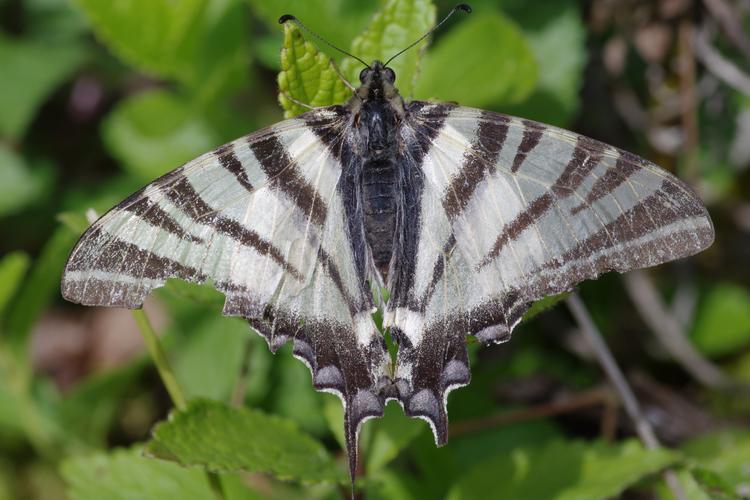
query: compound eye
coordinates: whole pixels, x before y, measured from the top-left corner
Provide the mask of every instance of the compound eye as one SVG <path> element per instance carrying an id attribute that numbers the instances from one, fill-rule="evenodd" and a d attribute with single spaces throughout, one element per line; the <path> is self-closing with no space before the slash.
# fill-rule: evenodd
<path id="1" fill-rule="evenodd" d="M 360 72 L 359 77 L 360 82 L 364 84 L 365 80 L 369 74 L 370 70 L 371 69 L 366 67 Z"/>
<path id="2" fill-rule="evenodd" d="M 396 75 L 394 71 L 390 68 L 386 67 L 384 70 L 386 78 L 389 82 L 394 83 L 396 78 Z"/>

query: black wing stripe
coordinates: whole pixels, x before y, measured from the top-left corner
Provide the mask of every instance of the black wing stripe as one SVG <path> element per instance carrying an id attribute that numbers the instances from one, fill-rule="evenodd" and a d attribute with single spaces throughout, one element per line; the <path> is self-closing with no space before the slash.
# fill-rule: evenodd
<path id="1" fill-rule="evenodd" d="M 242 164 L 237 157 L 233 149 L 233 142 L 222 146 L 213 152 L 220 165 L 234 175 L 239 184 L 243 186 L 247 191 L 251 193 L 254 191 L 254 187 L 249 180 L 247 173 Z"/>
<path id="2" fill-rule="evenodd" d="M 461 170 L 453 179 L 448 187 L 442 202 L 447 215 L 453 221 L 465 208 L 480 183 L 494 170 L 497 159 L 507 137 L 509 118 L 501 115 L 483 111 L 480 118 L 481 122 L 478 128 L 476 141 L 465 155 Z"/>
<path id="3" fill-rule="evenodd" d="M 527 120 L 523 120 L 524 130 L 522 138 L 511 167 L 511 171 L 514 173 L 518 171 L 529 153 L 538 145 L 542 137 L 546 127 L 538 123 Z"/>
<path id="4" fill-rule="evenodd" d="M 123 210 L 135 214 L 148 223 L 153 226 L 161 229 L 180 238 L 196 243 L 203 243 L 202 239 L 189 233 L 181 226 L 177 220 L 155 203 L 145 196 L 130 204 L 124 205 Z"/>
<path id="5" fill-rule="evenodd" d="M 504 229 L 498 236 L 492 248 L 479 264 L 479 268 L 484 267 L 497 257 L 508 243 L 515 240 L 527 229 L 544 216 L 557 199 L 572 195 L 575 191 L 584 181 L 586 177 L 598 164 L 602 157 L 602 148 L 601 144 L 580 135 L 570 160 L 563 171 L 552 186 L 550 191 L 543 194 L 534 200 L 512 221 L 506 225 Z"/>
<path id="6" fill-rule="evenodd" d="M 319 227 L 324 226 L 327 215 L 327 208 L 326 203 L 312 186 L 299 174 L 297 164 L 289 157 L 284 146 L 275 135 L 271 134 L 261 139 L 252 141 L 249 146 L 258 161 L 262 169 L 270 179 L 270 185 L 278 188 L 314 223 Z"/>
<path id="7" fill-rule="evenodd" d="M 269 257 L 298 281 L 305 280 L 300 271 L 286 261 L 281 251 L 270 242 L 262 238 L 259 234 L 236 221 L 220 214 L 205 202 L 192 186 L 185 176 L 164 187 L 164 194 L 171 202 L 193 220 L 198 223 L 210 226 L 220 233 L 228 236 L 241 245 L 254 248 L 260 254 Z"/>

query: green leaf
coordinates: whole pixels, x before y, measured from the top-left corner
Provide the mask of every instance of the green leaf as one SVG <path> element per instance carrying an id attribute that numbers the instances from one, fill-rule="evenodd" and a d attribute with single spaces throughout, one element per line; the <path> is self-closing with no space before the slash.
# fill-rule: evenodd
<path id="1" fill-rule="evenodd" d="M 537 78 L 537 63 L 519 28 L 499 11 L 488 10 L 472 14 L 470 18 L 463 20 L 444 36 L 426 56 L 416 89 L 416 95 L 421 98 L 432 98 L 458 102 L 463 105 L 481 107 L 517 102 L 525 98 L 534 88 Z"/>
<path id="2" fill-rule="evenodd" d="M 546 297 L 533 303 L 523 317 L 523 321 L 527 321 L 533 318 L 537 315 L 554 307 L 560 302 L 566 299 L 571 294 L 568 292 L 563 292 L 563 293 Z"/>
<path id="3" fill-rule="evenodd" d="M 158 77 L 178 80 L 194 89 L 199 89 L 205 96 L 212 96 L 242 86 L 249 58 L 246 42 L 245 21 L 242 5 L 238 0 L 183 0 L 176 2 L 169 0 L 119 0 L 115 2 L 105 2 L 97 0 L 75 0 L 76 5 L 81 8 L 91 23 L 95 33 L 118 57 L 141 70 Z"/>
<path id="4" fill-rule="evenodd" d="M 0 81 L 0 135 L 18 139 L 23 135 L 36 111 L 50 93 L 76 70 L 84 60 L 85 52 L 79 45 L 71 43 L 45 44 L 23 40 L 14 40 L 0 35 L 0 66 L 3 76 Z"/>
<path id="5" fill-rule="evenodd" d="M 747 488 L 750 483 L 750 431 L 734 429 L 703 436 L 690 441 L 681 448 L 685 455 L 699 467 L 717 473 L 722 480 L 736 489 Z"/>
<path id="6" fill-rule="evenodd" d="M 17 251 L 5 255 L 0 261 L 0 328 L 2 325 L 2 320 L 6 308 L 10 300 L 20 286 L 21 282 L 27 271 L 30 265 L 30 259 L 28 255 L 23 252 Z"/>
<path id="7" fill-rule="evenodd" d="M 236 409 L 215 402 L 197 400 L 189 403 L 187 410 L 174 412 L 167 422 L 160 423 L 154 428 L 152 440 L 147 444 L 147 452 L 152 456 L 175 461 L 186 466 L 202 466 L 211 471 L 237 471 L 269 473 L 281 479 L 290 479 L 308 483 L 345 481 L 342 471 L 337 468 L 321 444 L 303 432 L 291 421 L 246 408 Z"/>
<path id="8" fill-rule="evenodd" d="M 49 189 L 52 183 L 52 170 L 41 167 L 31 169 L 26 165 L 23 159 L 12 150 L 0 145 L 0 217 L 18 212 L 27 206 L 42 198 Z"/>
<path id="9" fill-rule="evenodd" d="M 185 102 L 174 94 L 163 90 L 153 90 L 138 94 L 124 101 L 107 117 L 102 130 L 104 142 L 113 156 L 118 159 L 128 171 L 144 182 L 151 180 L 173 169 L 218 145 L 221 141 L 206 122 Z"/>
<path id="10" fill-rule="evenodd" d="M 285 117 L 289 118 L 308 110 L 293 101 L 294 100 L 316 107 L 330 105 L 343 102 L 352 94 L 339 77 L 332 65 L 331 59 L 324 53 L 318 51 L 312 43 L 304 40 L 302 34 L 294 23 L 288 22 L 284 24 L 284 40 L 281 53 L 281 70 L 278 75 L 279 95 L 279 101 L 285 112 Z"/>
<path id="11" fill-rule="evenodd" d="M 750 291 L 741 286 L 728 283 L 721 283 L 712 288 L 701 302 L 693 328 L 691 336 L 694 343 L 702 352 L 710 356 L 719 356 L 735 352 L 750 343 Z"/>
<path id="12" fill-rule="evenodd" d="M 374 17 L 367 29 L 359 36 L 353 40 L 350 52 L 368 63 L 377 60 L 385 62 L 398 52 L 413 42 L 435 24 L 436 9 L 430 0 L 388 0 Z M 419 45 L 406 52 L 389 64 L 397 76 L 396 84 L 402 96 L 406 98 L 412 94 L 415 78 L 426 41 L 422 41 Z M 347 56 L 342 63 L 343 72 L 354 85 L 359 84 L 358 76 L 362 68 L 361 63 Z"/>
<path id="13" fill-rule="evenodd" d="M 452 500 L 476 498 L 538 498 L 566 500 L 580 500 L 609 498 L 617 495 L 628 487 L 646 476 L 653 474 L 674 463 L 677 455 L 667 450 L 645 450 L 637 441 L 628 441 L 622 444 L 588 443 L 577 441 L 555 441 L 543 448 L 533 449 L 518 448 L 509 454 L 498 455 L 480 464 L 459 480 L 447 497 Z"/>
<path id="14" fill-rule="evenodd" d="M 219 400 L 228 400 L 239 372 L 245 345 L 252 333 L 246 322 L 236 318 L 225 318 L 218 315 L 210 315 L 207 320 L 196 325 L 188 342 L 174 357 L 174 367 L 175 373 L 188 398 L 203 397 Z M 221 360 L 220 364 L 211 362 L 211 360 Z"/>
<path id="15" fill-rule="evenodd" d="M 502 111 L 551 124 L 563 126 L 573 118 L 578 110 L 580 100 L 579 95 L 583 80 L 583 72 L 586 62 L 586 30 L 583 24 L 579 4 L 573 0 L 529 4 L 525 2 L 510 10 L 510 14 L 521 26 L 540 69 L 536 90 L 518 105 L 502 107 Z"/>
<path id="16" fill-rule="evenodd" d="M 151 500 L 178 499 L 183 498 L 212 500 L 216 498 L 209 485 L 204 472 L 197 469 L 186 469 L 172 463 L 142 457 L 140 450 L 132 450 L 116 450 L 108 454 L 100 453 L 67 459 L 61 466 L 61 472 L 68 486 L 68 496 L 73 500 L 131 500 L 136 499 Z"/>
<path id="17" fill-rule="evenodd" d="M 424 430 L 423 426 L 414 420 L 406 416 L 399 405 L 394 402 L 386 406 L 383 418 L 366 423 L 365 429 L 371 427 L 371 438 L 362 440 L 366 443 L 365 452 L 366 467 L 369 474 L 376 474 L 395 458 L 418 434 Z M 343 428 L 343 418 L 340 427 Z"/>

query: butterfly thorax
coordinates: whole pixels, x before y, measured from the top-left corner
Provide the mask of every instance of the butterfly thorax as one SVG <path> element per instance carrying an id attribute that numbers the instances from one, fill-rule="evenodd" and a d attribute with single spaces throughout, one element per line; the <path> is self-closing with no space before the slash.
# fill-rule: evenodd
<path id="1" fill-rule="evenodd" d="M 396 160 L 398 147 L 397 133 L 404 114 L 404 104 L 394 84 L 395 75 L 392 69 L 384 67 L 378 60 L 369 67 L 364 69 L 360 75 L 361 85 L 349 104 L 354 120 L 357 147 L 363 160 L 359 193 L 363 211 L 365 238 L 369 246 L 374 264 L 383 278 L 387 277 L 398 232 L 398 225 L 402 196 L 400 196 L 401 176 Z"/>

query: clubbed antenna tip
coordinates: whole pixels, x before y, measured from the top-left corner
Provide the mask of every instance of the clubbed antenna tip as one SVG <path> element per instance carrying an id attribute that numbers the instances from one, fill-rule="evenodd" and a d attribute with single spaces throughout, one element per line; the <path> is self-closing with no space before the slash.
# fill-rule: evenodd
<path id="1" fill-rule="evenodd" d="M 455 10 L 459 10 L 463 11 L 467 13 L 471 13 L 472 11 L 472 9 L 470 5 L 463 3 L 462 4 L 458 4 L 454 9 Z"/>

